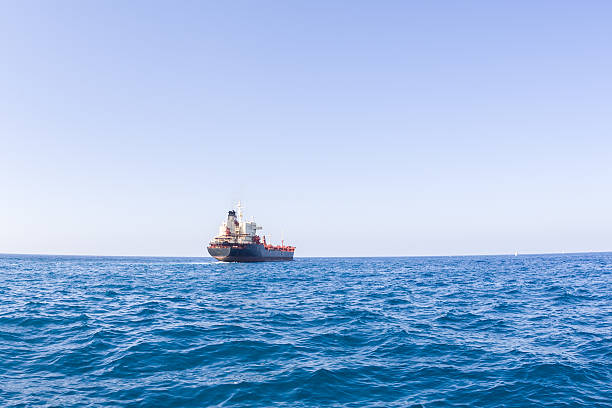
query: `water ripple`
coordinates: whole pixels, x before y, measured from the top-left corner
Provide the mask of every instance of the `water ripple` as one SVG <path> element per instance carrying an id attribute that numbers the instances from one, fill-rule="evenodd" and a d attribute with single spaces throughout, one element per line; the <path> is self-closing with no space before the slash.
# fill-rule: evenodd
<path id="1" fill-rule="evenodd" d="M 0 255 L 0 400 L 7 406 L 298 406 L 376 407 L 533 406 L 612 407 L 612 254 L 570 254 L 510 257 L 355 258 L 301 259 L 289 263 L 225 264 L 192 258 L 121 258 Z"/>

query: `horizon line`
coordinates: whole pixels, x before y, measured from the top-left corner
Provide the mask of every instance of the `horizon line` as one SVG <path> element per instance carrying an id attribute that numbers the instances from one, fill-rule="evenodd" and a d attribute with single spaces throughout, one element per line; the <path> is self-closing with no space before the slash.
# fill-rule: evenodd
<path id="1" fill-rule="evenodd" d="M 465 254 L 443 255 L 381 255 L 359 256 L 303 256 L 295 257 L 296 259 L 313 258 L 415 258 L 438 257 L 471 257 L 502 256 L 510 256 L 512 257 L 522 255 L 528 256 L 539 255 L 566 255 L 589 254 L 601 254 L 612 253 L 612 250 L 590 250 L 586 251 L 573 251 L 551 252 L 530 252 L 504 253 L 482 254 Z M 54 256 L 77 257 L 123 258 L 206 258 L 215 259 L 210 256 L 183 256 L 161 255 L 102 255 L 80 254 L 64 254 L 42 253 L 8 253 L 0 252 L 0 256 L 24 256 Z"/>

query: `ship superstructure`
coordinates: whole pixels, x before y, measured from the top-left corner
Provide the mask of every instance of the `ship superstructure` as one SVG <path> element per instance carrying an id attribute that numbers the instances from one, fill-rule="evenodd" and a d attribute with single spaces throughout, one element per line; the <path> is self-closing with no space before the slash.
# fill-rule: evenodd
<path id="1" fill-rule="evenodd" d="M 243 210 L 242 205 L 238 202 L 238 216 L 234 210 L 229 211 L 226 219 L 220 226 L 218 235 L 213 238 L 207 248 L 210 255 L 221 261 L 230 262 L 247 262 L 280 261 L 293 260 L 295 247 L 291 246 L 285 246 L 284 241 L 278 246 L 267 244 L 265 236 L 262 238 L 256 233 L 263 228 L 257 225 L 254 221 L 245 221 L 243 215 Z"/>

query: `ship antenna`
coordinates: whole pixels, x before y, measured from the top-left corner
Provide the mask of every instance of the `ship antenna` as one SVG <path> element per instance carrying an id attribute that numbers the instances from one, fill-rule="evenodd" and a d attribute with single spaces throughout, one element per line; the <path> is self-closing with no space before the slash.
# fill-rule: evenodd
<path id="1" fill-rule="evenodd" d="M 243 214 L 241 201 L 239 201 L 237 205 L 239 217 L 240 223 L 242 223 Z"/>

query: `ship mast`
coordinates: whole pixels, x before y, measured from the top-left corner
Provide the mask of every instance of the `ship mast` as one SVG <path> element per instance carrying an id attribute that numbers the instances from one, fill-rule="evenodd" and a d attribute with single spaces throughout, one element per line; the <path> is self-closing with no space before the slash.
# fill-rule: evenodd
<path id="1" fill-rule="evenodd" d="M 242 209 L 243 209 L 240 199 L 237 205 L 238 212 L 240 225 L 243 221 L 243 213 Z"/>

